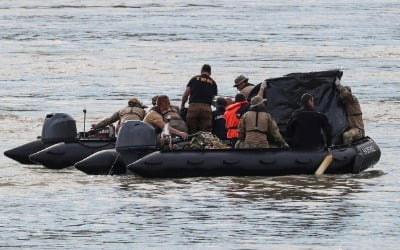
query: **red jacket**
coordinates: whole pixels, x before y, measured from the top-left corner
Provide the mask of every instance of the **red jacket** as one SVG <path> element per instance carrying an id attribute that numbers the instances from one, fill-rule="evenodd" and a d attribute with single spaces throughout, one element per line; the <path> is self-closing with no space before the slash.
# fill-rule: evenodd
<path id="1" fill-rule="evenodd" d="M 230 105 L 226 107 L 224 115 L 224 118 L 226 122 L 227 134 L 227 138 L 230 139 L 237 138 L 238 136 L 238 128 L 240 121 L 240 119 L 236 116 L 236 112 L 243 106 L 249 102 L 246 101 L 242 101 L 244 102 L 237 102 Z"/>

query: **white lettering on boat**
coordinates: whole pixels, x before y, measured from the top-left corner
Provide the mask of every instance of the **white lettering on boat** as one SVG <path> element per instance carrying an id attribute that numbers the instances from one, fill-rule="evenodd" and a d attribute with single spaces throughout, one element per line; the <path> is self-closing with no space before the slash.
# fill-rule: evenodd
<path id="1" fill-rule="evenodd" d="M 372 144 L 371 146 L 368 146 L 360 149 L 362 150 L 364 154 L 370 154 L 374 152 L 376 152 L 376 150 Z"/>

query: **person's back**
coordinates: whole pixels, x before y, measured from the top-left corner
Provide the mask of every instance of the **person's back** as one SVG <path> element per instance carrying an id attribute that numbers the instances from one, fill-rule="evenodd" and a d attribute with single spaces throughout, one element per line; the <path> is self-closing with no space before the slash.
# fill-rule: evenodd
<path id="1" fill-rule="evenodd" d="M 208 64 L 204 64 L 201 70 L 201 75 L 198 75 L 192 78 L 187 85 L 185 90 L 182 96 L 181 110 L 185 110 L 185 104 L 189 99 L 189 106 L 187 110 L 186 120 L 188 128 L 190 134 L 193 134 L 199 131 L 211 132 L 212 128 L 212 113 L 211 106 L 213 98 L 217 95 L 218 91 L 216 82 L 211 78 L 211 68 Z"/>
<path id="2" fill-rule="evenodd" d="M 143 109 L 148 107 L 144 105 L 136 98 L 131 98 L 128 102 L 128 106 L 124 108 L 123 108 L 116 112 L 110 117 L 103 120 L 96 124 L 92 124 L 92 128 L 95 129 L 100 129 L 105 127 L 119 120 L 116 131 L 118 132 L 120 127 L 128 120 L 143 120 L 147 112 Z"/>
<path id="3" fill-rule="evenodd" d="M 301 102 L 303 103 L 304 107 L 294 112 L 288 123 L 287 129 L 286 131 L 289 138 L 291 147 L 299 149 L 317 149 L 323 146 L 324 140 L 320 130 L 323 130 L 325 134 L 326 143 L 329 147 L 331 144 L 331 127 L 327 118 L 324 114 L 321 113 L 314 110 L 314 98 L 309 94 L 307 93 L 302 95 Z"/>
<path id="4" fill-rule="evenodd" d="M 357 98 L 353 95 L 350 87 L 346 86 L 341 86 L 340 81 L 336 81 L 336 86 L 340 93 L 341 99 L 344 105 L 345 110 L 347 118 L 348 130 L 343 133 L 343 143 L 348 144 L 355 140 L 359 139 L 365 136 L 364 124 L 363 121 L 361 107 L 359 102 Z"/>
<path id="5" fill-rule="evenodd" d="M 165 120 L 169 119 L 169 122 L 170 126 L 174 128 L 187 133 L 188 131 L 187 125 L 185 121 L 182 118 L 177 110 L 171 106 L 167 111 L 162 112 L 164 119 Z"/>
<path id="6" fill-rule="evenodd" d="M 218 97 L 216 101 L 216 108 L 217 109 L 212 112 L 213 121 L 212 126 L 212 133 L 217 136 L 220 140 L 227 140 L 227 130 L 225 126 L 226 123 L 224 117 L 226 102 L 225 98 L 221 97 Z"/>
<path id="7" fill-rule="evenodd" d="M 264 99 L 260 96 L 256 96 L 251 99 L 251 105 L 249 110 L 241 117 L 239 127 L 239 142 L 237 146 L 239 148 L 269 148 L 270 146 L 267 135 L 270 135 L 279 146 L 284 147 L 288 147 L 285 141 L 281 135 L 275 121 L 272 118 L 270 114 L 266 112 L 265 108 L 265 104 L 266 99 Z"/>

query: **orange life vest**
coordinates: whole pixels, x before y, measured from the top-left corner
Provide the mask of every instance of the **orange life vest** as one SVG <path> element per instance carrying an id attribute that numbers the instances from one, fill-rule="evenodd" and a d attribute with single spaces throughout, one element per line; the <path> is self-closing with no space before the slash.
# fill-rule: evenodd
<path id="1" fill-rule="evenodd" d="M 226 122 L 227 134 L 227 138 L 230 139 L 237 138 L 238 136 L 238 128 L 240 121 L 241 120 L 237 117 L 236 113 L 243 105 L 247 104 L 247 100 L 242 102 L 237 102 L 230 105 L 226 107 L 226 110 L 224 114 L 224 118 Z"/>

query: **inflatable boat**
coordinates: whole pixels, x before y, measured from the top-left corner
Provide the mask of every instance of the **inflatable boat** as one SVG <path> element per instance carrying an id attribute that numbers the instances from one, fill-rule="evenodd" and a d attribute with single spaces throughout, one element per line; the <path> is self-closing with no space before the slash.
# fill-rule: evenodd
<path id="1" fill-rule="evenodd" d="M 189 177 L 212 176 L 274 176 L 281 175 L 314 174 L 328 154 L 332 154 L 333 160 L 325 173 L 332 174 L 358 173 L 372 166 L 378 162 L 381 154 L 380 150 L 376 143 L 370 138 L 366 137 L 350 145 L 334 147 L 328 150 L 310 151 L 303 151 L 276 149 L 226 149 L 222 150 L 214 149 L 190 151 L 159 151 L 149 154 L 127 166 L 128 170 L 143 177 L 160 178 L 174 178 Z"/>
<path id="2" fill-rule="evenodd" d="M 314 97 L 317 110 L 326 114 L 332 126 L 333 144 L 338 145 L 328 149 L 311 151 L 291 150 L 286 150 L 274 148 L 268 149 L 217 149 L 185 150 L 159 150 L 154 130 L 149 126 L 138 121 L 129 121 L 122 127 L 116 143 L 115 149 L 100 151 L 74 164 L 76 168 L 88 174 L 133 174 L 145 177 L 157 178 L 172 177 L 219 176 L 227 175 L 242 176 L 265 176 L 303 174 L 314 174 L 328 154 L 332 156 L 332 161 L 328 166 L 326 173 L 336 174 L 347 173 L 358 173 L 373 166 L 379 161 L 381 152 L 375 141 L 368 137 L 363 138 L 348 145 L 341 145 L 342 135 L 347 128 L 347 119 L 340 99 L 340 95 L 335 86 L 336 79 L 341 79 L 343 72 L 338 70 L 303 73 L 293 73 L 282 77 L 267 79 L 267 86 L 264 95 L 268 99 L 267 110 L 276 121 L 282 134 L 285 135 L 287 123 L 292 113 L 301 106 L 299 99 L 304 92 L 310 92 Z M 258 92 L 260 84 L 253 89 L 249 96 L 253 96 Z"/>
<path id="3" fill-rule="evenodd" d="M 33 141 L 9 150 L 5 151 L 4 155 L 22 164 L 40 164 L 49 168 L 58 169 L 68 167 L 90 155 L 100 150 L 114 148 L 116 139 L 111 126 L 99 131 L 81 132 L 77 133 L 76 122 L 71 116 L 65 113 L 52 113 L 46 115 L 42 129 L 41 136 Z"/>
<path id="4" fill-rule="evenodd" d="M 371 167 L 379 161 L 381 152 L 377 144 L 371 138 L 366 137 L 347 145 L 342 145 L 323 150 L 307 151 L 274 148 L 266 149 L 207 149 L 187 150 L 183 148 L 175 150 L 160 150 L 157 141 L 155 131 L 149 124 L 139 121 L 127 121 L 122 127 L 114 149 L 102 150 L 74 164 L 75 168 L 89 174 L 103 175 L 112 174 L 134 174 L 145 177 L 158 178 L 210 176 L 224 176 L 228 175 L 237 176 L 267 176 L 301 174 L 314 174 L 324 159 L 328 154 L 332 155 L 333 160 L 326 172 L 331 174 L 358 173 Z"/>

